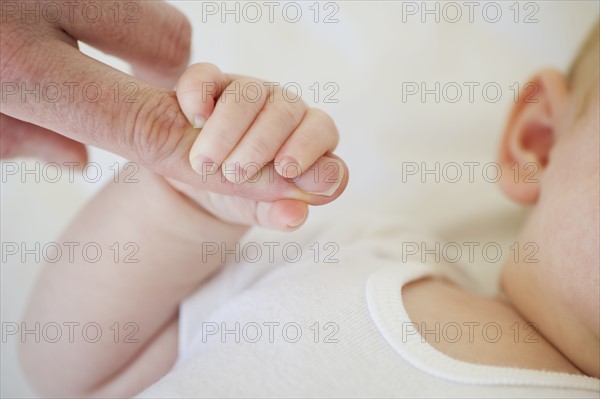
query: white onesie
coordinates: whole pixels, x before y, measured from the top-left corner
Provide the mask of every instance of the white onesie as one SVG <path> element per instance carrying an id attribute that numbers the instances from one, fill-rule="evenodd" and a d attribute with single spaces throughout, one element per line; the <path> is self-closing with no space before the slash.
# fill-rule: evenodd
<path id="1" fill-rule="evenodd" d="M 472 364 L 450 358 L 427 344 L 415 330 L 403 306 L 400 288 L 405 284 L 428 275 L 441 274 L 464 287 L 474 283 L 449 264 L 424 264 L 407 260 L 401 249 L 401 242 L 422 242 L 430 239 L 397 225 L 369 227 L 367 222 L 358 228 L 339 227 L 325 229 L 304 242 L 251 241 L 241 245 L 243 259 L 229 264 L 180 306 L 180 353 L 176 366 L 162 379 L 138 396 L 142 398 L 211 397 L 569 397 L 599 398 L 600 379 L 551 372 Z"/>

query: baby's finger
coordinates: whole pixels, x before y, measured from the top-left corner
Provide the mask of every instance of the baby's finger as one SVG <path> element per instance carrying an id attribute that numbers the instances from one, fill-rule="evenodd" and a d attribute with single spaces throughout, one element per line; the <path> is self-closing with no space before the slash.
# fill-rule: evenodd
<path id="1" fill-rule="evenodd" d="M 191 185 L 167 178 L 169 182 L 174 188 L 187 196 L 212 215 L 228 223 L 246 225 L 256 225 L 282 231 L 291 231 L 300 227 L 308 217 L 308 205 L 305 201 L 299 200 L 285 199 L 268 202 L 255 201 L 245 198 L 220 194 L 196 189 Z"/>
<path id="2" fill-rule="evenodd" d="M 212 170 L 218 170 L 222 163 L 236 146 L 253 122 L 263 107 L 267 97 L 266 91 L 259 88 L 254 81 L 244 77 L 231 83 L 224 91 L 218 100 L 212 114 L 197 137 L 191 149 L 189 158 L 193 168 L 200 174 L 204 174 Z M 235 175 L 237 171 L 228 169 L 224 170 L 225 176 Z"/>
<path id="3" fill-rule="evenodd" d="M 318 109 L 313 108 L 308 110 L 302 122 L 289 138 L 285 144 L 279 151 L 275 159 L 276 170 L 282 176 L 288 178 L 295 178 L 301 175 L 311 167 L 322 155 L 335 149 L 339 141 L 339 134 L 336 126 L 331 117 L 324 112 Z"/>
<path id="4" fill-rule="evenodd" d="M 296 200 L 279 200 L 272 203 L 258 202 L 256 209 L 256 220 L 258 224 L 263 227 L 283 231 L 293 231 L 300 227 L 306 220 L 308 216 L 308 206 L 305 202 Z"/>
<path id="5" fill-rule="evenodd" d="M 202 128 L 207 120 L 211 115 L 217 100 L 230 82 L 227 76 L 221 72 L 219 68 L 214 65 L 206 63 L 198 63 L 187 68 L 180 78 L 177 85 L 177 95 L 178 101 L 183 112 L 194 128 Z"/>
<path id="6" fill-rule="evenodd" d="M 256 118 L 240 142 L 223 163 L 223 167 L 230 171 L 235 170 L 237 174 L 231 173 L 226 175 L 232 182 L 239 183 L 253 178 L 265 164 L 272 162 L 278 151 L 292 133 L 300 124 L 306 112 L 306 105 L 302 102 L 291 103 L 283 98 L 281 92 L 277 90 L 269 94 L 263 109 Z"/>

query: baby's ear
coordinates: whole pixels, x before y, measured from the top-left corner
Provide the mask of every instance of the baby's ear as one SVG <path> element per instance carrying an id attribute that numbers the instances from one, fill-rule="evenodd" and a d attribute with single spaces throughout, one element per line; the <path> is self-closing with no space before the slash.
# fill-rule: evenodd
<path id="1" fill-rule="evenodd" d="M 527 83 L 522 86 L 522 90 L 516 103 L 513 108 L 501 142 L 499 157 L 499 162 L 502 169 L 502 176 L 500 183 L 502 190 L 515 201 L 525 204 L 532 204 L 536 202 L 539 195 L 540 187 L 539 183 L 544 170 L 550 160 L 550 153 L 555 141 L 559 125 L 564 116 L 569 95 L 567 81 L 563 74 L 555 70 L 543 70 Z"/>

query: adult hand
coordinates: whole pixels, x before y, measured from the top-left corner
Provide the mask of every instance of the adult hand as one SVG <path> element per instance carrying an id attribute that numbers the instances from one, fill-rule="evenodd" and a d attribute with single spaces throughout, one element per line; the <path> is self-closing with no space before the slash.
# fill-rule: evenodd
<path id="1" fill-rule="evenodd" d="M 85 160 L 85 150 L 78 142 L 103 148 L 147 167 L 156 173 L 208 190 L 260 200 L 299 199 L 315 205 L 330 202 L 338 196 L 327 197 L 305 194 L 290 181 L 278 180 L 269 185 L 237 184 L 222 180 L 220 175 L 200 176 L 191 167 L 188 159 L 190 150 L 198 134 L 183 113 L 172 88 L 188 62 L 190 53 L 191 25 L 178 10 L 163 2 L 135 0 L 119 1 L 2 1 L 0 5 L 0 54 L 1 106 L 0 133 L 3 157 L 23 155 L 36 155 L 48 160 Z M 137 78 L 132 77 L 81 53 L 77 44 L 79 40 L 128 61 L 132 66 Z"/>
<path id="2" fill-rule="evenodd" d="M 86 154 L 83 142 L 106 148 L 115 146 L 110 142 L 113 138 L 122 143 L 132 139 L 131 127 L 120 124 L 127 113 L 135 111 L 132 103 L 122 104 L 126 100 L 134 101 L 139 90 L 148 86 L 86 56 L 78 51 L 77 41 L 81 40 L 130 62 L 137 76 L 148 82 L 171 88 L 187 64 L 190 52 L 191 26 L 182 13 L 164 2 L 127 1 L 98 2 L 82 1 L 62 2 L 48 1 L 0 1 L 0 51 L 2 107 L 0 118 L 0 157 L 36 156 L 49 161 L 85 161 Z"/>

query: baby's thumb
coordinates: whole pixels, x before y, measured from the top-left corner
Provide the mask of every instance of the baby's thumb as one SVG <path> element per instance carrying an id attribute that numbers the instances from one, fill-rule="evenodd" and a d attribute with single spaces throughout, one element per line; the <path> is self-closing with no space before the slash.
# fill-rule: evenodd
<path id="1" fill-rule="evenodd" d="M 216 103 L 227 85 L 227 77 L 214 65 L 206 63 L 200 63 L 188 67 L 179 80 L 177 87 L 177 96 L 181 109 L 194 128 L 200 129 L 213 112 Z"/>

